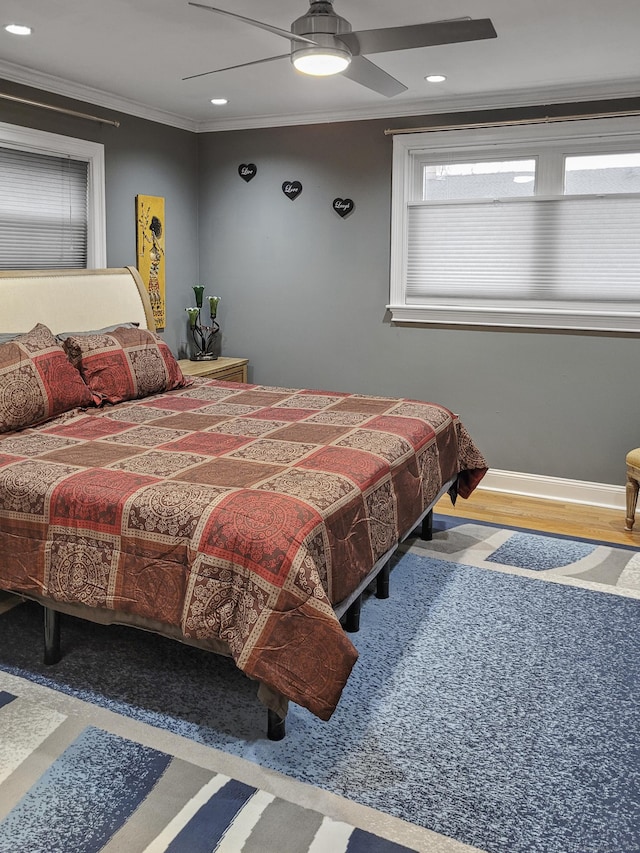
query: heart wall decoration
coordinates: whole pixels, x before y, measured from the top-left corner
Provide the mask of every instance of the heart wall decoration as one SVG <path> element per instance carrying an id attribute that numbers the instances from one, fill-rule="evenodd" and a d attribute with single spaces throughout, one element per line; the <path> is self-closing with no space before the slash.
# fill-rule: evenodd
<path id="1" fill-rule="evenodd" d="M 354 201 L 349 198 L 335 198 L 332 204 L 334 210 L 343 218 L 351 214 L 355 207 Z"/>
<path id="2" fill-rule="evenodd" d="M 296 180 L 297 181 L 287 181 L 283 182 L 282 187 L 283 192 L 290 200 L 295 201 L 297 197 L 301 194 L 302 190 L 302 186 L 301 182 Z"/>
<path id="3" fill-rule="evenodd" d="M 254 163 L 244 164 L 244 163 L 239 165 L 238 169 L 238 173 L 242 179 L 248 182 L 252 180 L 256 175 L 257 173 L 257 167 Z"/>

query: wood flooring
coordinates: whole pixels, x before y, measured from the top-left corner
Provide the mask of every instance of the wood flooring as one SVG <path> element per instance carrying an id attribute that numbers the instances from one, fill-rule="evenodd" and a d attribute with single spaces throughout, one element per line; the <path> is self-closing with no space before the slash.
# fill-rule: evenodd
<path id="1" fill-rule="evenodd" d="M 617 544 L 636 546 L 640 549 L 640 510 L 632 533 L 625 530 L 625 511 L 566 502 L 553 501 L 495 492 L 478 488 L 468 500 L 458 499 L 454 509 L 448 496 L 441 499 L 436 506 L 435 511 L 442 514 L 475 519 L 551 533 L 595 539 Z"/>

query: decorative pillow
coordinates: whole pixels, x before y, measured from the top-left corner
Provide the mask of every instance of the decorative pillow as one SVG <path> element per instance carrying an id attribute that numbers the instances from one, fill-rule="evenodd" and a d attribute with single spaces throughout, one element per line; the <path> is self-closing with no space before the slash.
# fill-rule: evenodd
<path id="1" fill-rule="evenodd" d="M 37 424 L 71 409 L 92 405 L 92 396 L 78 371 L 69 363 L 66 353 L 46 326 L 38 324 L 30 332 L 17 336 L 11 341 L 0 345 L 0 434 Z"/>
<path id="2" fill-rule="evenodd" d="M 109 333 L 118 328 L 139 328 L 139 322 L 126 322 L 108 326 L 97 330 L 88 330 L 57 333 L 56 337 L 62 345 L 68 337 L 75 336 L 83 336 Z M 0 333 L 0 342 L 2 342 L 2 336 Z"/>
<path id="3" fill-rule="evenodd" d="M 186 386 L 192 382 L 185 379 L 175 358 L 164 341 L 151 331 L 137 328 L 120 327 L 111 332 L 104 334 L 69 336 L 64 343 L 64 348 L 72 364 L 79 369 L 97 404 L 104 402 L 116 403 Z"/>

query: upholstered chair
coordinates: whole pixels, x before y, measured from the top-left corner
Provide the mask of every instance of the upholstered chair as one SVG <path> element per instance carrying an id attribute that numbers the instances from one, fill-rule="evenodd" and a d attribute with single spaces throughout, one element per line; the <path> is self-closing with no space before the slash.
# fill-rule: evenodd
<path id="1" fill-rule="evenodd" d="M 634 524 L 640 481 L 640 448 L 636 448 L 628 453 L 626 457 L 626 469 L 627 473 L 626 492 L 626 530 L 632 530 Z"/>

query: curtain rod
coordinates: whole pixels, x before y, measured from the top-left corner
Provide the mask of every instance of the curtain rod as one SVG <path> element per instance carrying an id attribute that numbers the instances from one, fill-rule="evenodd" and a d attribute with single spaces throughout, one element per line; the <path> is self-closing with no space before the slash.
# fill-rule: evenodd
<path id="1" fill-rule="evenodd" d="M 100 123 L 113 125 L 115 127 L 120 127 L 120 122 L 115 120 L 111 120 L 79 112 L 65 108 L 52 105 L 15 96 L 4 93 L 0 93 L 0 98 L 31 106 L 37 107 L 80 118 Z"/>
<path id="2" fill-rule="evenodd" d="M 599 113 L 562 116 L 548 116 L 537 118 L 505 120 L 503 121 L 470 123 L 451 125 L 444 125 L 414 128 L 392 129 L 385 129 L 384 135 L 393 135 L 442 131 L 477 129 L 496 127 L 502 127 L 522 125 L 584 120 L 640 116 L 640 109 L 635 110 L 617 111 Z"/>

